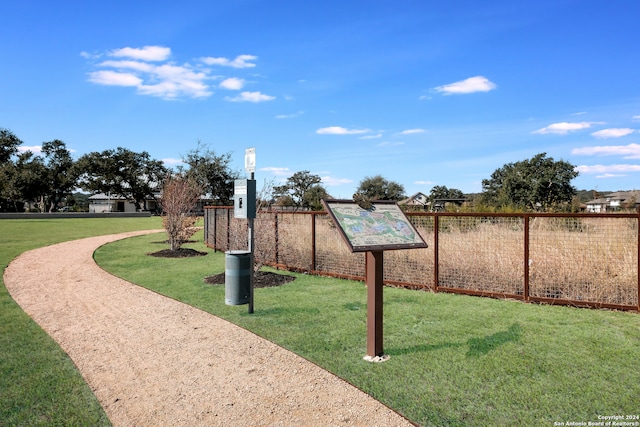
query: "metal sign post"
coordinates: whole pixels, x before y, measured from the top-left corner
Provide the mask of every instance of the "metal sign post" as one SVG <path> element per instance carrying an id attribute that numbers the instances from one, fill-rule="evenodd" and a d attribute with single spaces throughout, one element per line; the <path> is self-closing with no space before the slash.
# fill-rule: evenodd
<path id="1" fill-rule="evenodd" d="M 366 273 L 365 282 L 367 289 L 367 357 L 384 359 L 383 344 L 383 251 L 366 251 L 365 266 Z"/>
<path id="2" fill-rule="evenodd" d="M 255 181 L 254 177 L 255 169 L 255 148 L 253 147 L 245 150 L 245 171 L 250 174 L 250 180 L 253 185 L 253 194 L 252 198 L 253 206 L 253 210 L 252 215 L 248 215 L 248 249 L 250 253 L 250 266 L 251 270 L 250 274 L 249 297 L 248 312 L 249 314 L 254 313 L 254 268 L 255 264 L 254 253 L 254 220 L 256 213 Z"/>

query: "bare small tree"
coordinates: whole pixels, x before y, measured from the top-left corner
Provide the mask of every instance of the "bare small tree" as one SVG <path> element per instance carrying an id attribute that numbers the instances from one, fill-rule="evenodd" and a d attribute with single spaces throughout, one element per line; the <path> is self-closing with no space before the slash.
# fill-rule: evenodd
<path id="1" fill-rule="evenodd" d="M 254 272 L 258 273 L 264 264 L 264 260 L 269 259 L 269 257 L 273 252 L 274 248 L 263 240 L 262 236 L 258 235 L 254 245 Z M 275 182 L 273 179 L 269 181 L 265 180 L 262 188 L 257 196 L 256 216 L 256 220 L 260 221 L 261 217 L 259 215 L 260 211 L 269 209 L 270 203 L 270 196 L 273 192 Z"/>
<path id="2" fill-rule="evenodd" d="M 198 217 L 193 213 L 203 192 L 203 187 L 194 180 L 181 175 L 167 177 L 164 182 L 163 187 L 163 192 L 160 203 L 165 215 L 163 218 L 163 226 L 167 233 L 171 251 L 176 251 L 198 230 L 195 226 Z"/>

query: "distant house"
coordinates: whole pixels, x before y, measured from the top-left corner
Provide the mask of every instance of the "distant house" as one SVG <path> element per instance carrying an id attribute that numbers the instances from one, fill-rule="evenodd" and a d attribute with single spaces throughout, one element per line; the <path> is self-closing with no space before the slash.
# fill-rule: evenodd
<path id="1" fill-rule="evenodd" d="M 586 202 L 586 211 L 592 213 L 614 212 L 621 210 L 634 210 L 640 208 L 640 191 L 636 190 L 631 191 L 622 191 L 611 193 L 599 198 L 591 200 Z"/>
<path id="2" fill-rule="evenodd" d="M 130 201 L 120 197 L 112 196 L 102 193 L 89 196 L 89 212 L 95 213 L 116 212 L 137 212 L 136 205 Z M 162 209 L 160 203 L 162 192 L 154 192 L 155 199 L 148 197 L 145 201 L 146 210 L 155 213 L 161 213 Z M 192 212 L 197 215 L 204 215 L 204 206 L 208 206 L 213 204 L 213 197 L 209 194 L 200 197 L 200 200 Z"/>
<path id="3" fill-rule="evenodd" d="M 427 196 L 423 192 L 419 192 L 403 200 L 398 202 L 398 204 L 415 208 L 427 209 L 433 212 L 444 211 L 447 206 L 454 205 L 461 206 L 471 201 L 465 198 L 444 198 L 434 199 L 433 201 L 429 201 Z"/>
<path id="4" fill-rule="evenodd" d="M 136 205 L 130 201 L 123 198 L 102 193 L 89 196 L 89 212 L 94 213 L 117 212 L 137 212 Z M 153 199 L 146 199 L 146 206 L 148 211 L 156 211 L 159 207 L 157 201 Z"/>
<path id="5" fill-rule="evenodd" d="M 428 198 L 423 192 L 418 192 L 413 195 L 405 199 L 398 202 L 399 205 L 403 205 L 407 206 L 418 207 L 425 209 L 429 206 Z"/>

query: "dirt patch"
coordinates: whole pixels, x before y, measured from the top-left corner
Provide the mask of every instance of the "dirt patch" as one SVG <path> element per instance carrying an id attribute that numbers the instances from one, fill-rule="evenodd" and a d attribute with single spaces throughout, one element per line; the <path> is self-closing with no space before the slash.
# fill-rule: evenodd
<path id="1" fill-rule="evenodd" d="M 277 287 L 295 280 L 295 277 L 269 272 L 260 271 L 254 274 L 254 288 Z M 204 282 L 212 285 L 225 284 L 225 273 L 221 273 L 214 275 L 205 277 Z"/>

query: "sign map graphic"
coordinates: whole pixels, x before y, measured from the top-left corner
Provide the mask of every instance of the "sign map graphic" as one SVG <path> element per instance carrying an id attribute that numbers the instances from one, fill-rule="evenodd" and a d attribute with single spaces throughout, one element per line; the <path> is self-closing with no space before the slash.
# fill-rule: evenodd
<path id="1" fill-rule="evenodd" d="M 428 246 L 406 216 L 394 202 L 373 201 L 371 209 L 364 209 L 354 202 L 349 200 L 328 200 L 324 202 L 334 221 L 338 224 L 343 236 L 353 252 L 393 249 L 423 248 Z"/>

